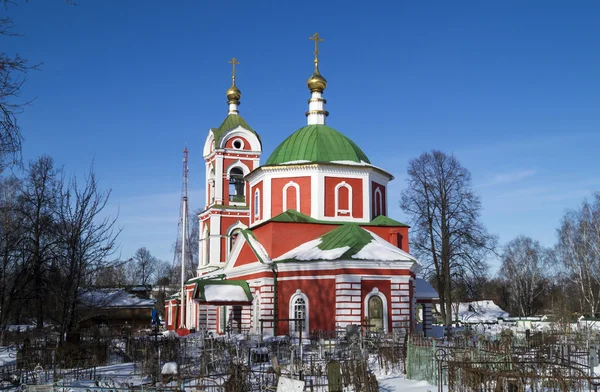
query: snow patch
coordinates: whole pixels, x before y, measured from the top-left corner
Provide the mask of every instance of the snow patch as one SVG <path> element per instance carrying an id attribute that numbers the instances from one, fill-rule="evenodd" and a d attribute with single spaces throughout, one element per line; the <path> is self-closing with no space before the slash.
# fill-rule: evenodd
<path id="1" fill-rule="evenodd" d="M 321 237 L 307 242 L 297 247 L 274 259 L 276 261 L 291 259 L 302 260 L 336 260 L 351 248 L 349 246 L 328 250 L 323 250 L 317 247 L 322 243 Z"/>
<path id="2" fill-rule="evenodd" d="M 122 289 L 95 289 L 97 290 L 81 291 L 79 299 L 83 307 L 93 307 L 104 308 L 117 307 L 121 308 L 126 307 L 132 307 L 151 308 L 155 306 L 157 300 L 145 298 L 141 298 Z"/>
<path id="3" fill-rule="evenodd" d="M 231 302 L 247 302 L 248 298 L 245 291 L 241 286 L 233 285 L 207 285 L 203 287 L 206 300 L 208 302 L 224 301 Z"/>
<path id="4" fill-rule="evenodd" d="M 354 259 L 384 261 L 403 261 L 416 262 L 417 260 L 409 254 L 386 241 L 371 231 L 364 229 L 374 238 L 358 252 L 351 257 Z"/>
<path id="5" fill-rule="evenodd" d="M 262 259 L 267 263 L 271 261 L 266 251 L 260 242 L 257 241 L 253 236 L 249 234 L 247 236 L 250 246 L 259 252 Z"/>
<path id="6" fill-rule="evenodd" d="M 162 375 L 174 375 L 178 374 L 178 372 L 177 367 L 178 367 L 176 362 L 166 362 L 163 366 L 161 372 Z"/>

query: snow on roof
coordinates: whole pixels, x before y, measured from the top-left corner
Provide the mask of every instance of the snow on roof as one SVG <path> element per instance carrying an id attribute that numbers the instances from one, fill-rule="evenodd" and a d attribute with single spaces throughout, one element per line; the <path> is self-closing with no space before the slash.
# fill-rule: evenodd
<path id="1" fill-rule="evenodd" d="M 278 257 L 273 260 L 278 261 L 293 259 L 304 261 L 313 260 L 333 260 L 337 259 L 351 248 L 346 246 L 335 249 L 327 250 L 323 250 L 318 247 L 323 241 L 321 237 L 316 239 L 306 242 Z"/>
<path id="2" fill-rule="evenodd" d="M 370 260 L 391 261 L 417 261 L 412 255 L 395 246 L 369 230 L 363 229 L 371 235 L 373 239 L 358 252 L 351 257 L 354 259 Z"/>
<path id="3" fill-rule="evenodd" d="M 267 252 L 261 243 L 255 238 L 251 232 L 249 234 L 244 236 L 253 250 L 257 253 L 258 258 L 262 261 L 266 263 L 268 263 L 271 261 L 269 256 Z"/>
<path id="4" fill-rule="evenodd" d="M 491 300 L 481 300 L 470 302 L 460 303 L 458 307 L 458 320 L 465 323 L 493 323 L 497 322 L 499 318 L 505 318 L 509 316 L 508 312 L 503 310 Z M 453 305 L 453 319 L 456 315 L 456 310 Z M 439 304 L 435 307 L 439 310 Z"/>
<path id="5" fill-rule="evenodd" d="M 414 280 L 415 286 L 415 296 L 417 300 L 422 299 L 439 299 L 439 295 L 435 289 L 424 279 L 417 278 Z"/>
<path id="6" fill-rule="evenodd" d="M 92 289 L 80 292 L 79 300 L 82 307 L 107 308 L 151 308 L 155 307 L 156 299 L 141 298 L 122 289 Z"/>
<path id="7" fill-rule="evenodd" d="M 230 302 L 241 302 L 248 301 L 247 295 L 243 287 L 235 285 L 205 285 L 204 290 L 205 298 L 207 302 L 227 301 Z"/>
<path id="8" fill-rule="evenodd" d="M 394 246 L 374 233 L 361 227 L 355 223 L 346 223 L 324 234 L 320 237 L 302 244 L 297 247 L 274 259 L 274 261 L 317 261 L 344 260 L 391 261 L 418 262 L 414 257 L 401 249 Z"/>

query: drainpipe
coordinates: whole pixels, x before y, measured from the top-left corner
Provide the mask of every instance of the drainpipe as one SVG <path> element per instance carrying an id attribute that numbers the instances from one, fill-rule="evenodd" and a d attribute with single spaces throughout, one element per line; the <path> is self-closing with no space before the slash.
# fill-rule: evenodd
<path id="1" fill-rule="evenodd" d="M 278 286 L 277 275 L 278 277 L 277 265 L 273 262 L 271 265 L 271 269 L 273 273 L 274 281 L 274 290 L 273 288 L 274 296 L 274 306 L 273 310 L 274 326 L 274 336 L 277 336 L 278 324 Z"/>

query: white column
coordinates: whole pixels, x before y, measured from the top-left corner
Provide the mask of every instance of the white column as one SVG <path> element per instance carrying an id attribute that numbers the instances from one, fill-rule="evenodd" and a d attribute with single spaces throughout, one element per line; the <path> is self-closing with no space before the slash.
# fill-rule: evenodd
<path id="1" fill-rule="evenodd" d="M 313 91 L 311 97 L 309 101 L 309 110 L 307 114 L 307 119 L 308 125 L 319 124 L 324 125 L 326 119 L 327 113 L 324 108 L 326 100 L 322 98 L 322 93 L 317 91 Z"/>

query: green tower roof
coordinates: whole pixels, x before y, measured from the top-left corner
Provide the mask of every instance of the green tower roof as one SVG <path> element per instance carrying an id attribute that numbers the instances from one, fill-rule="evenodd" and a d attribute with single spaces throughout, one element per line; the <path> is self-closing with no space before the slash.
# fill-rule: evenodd
<path id="1" fill-rule="evenodd" d="M 295 161 L 323 162 L 342 161 L 350 161 L 359 163 L 363 162 L 371 164 L 365 153 L 353 142 L 348 138 L 334 129 L 325 125 L 316 124 L 314 125 L 309 125 L 299 129 L 286 139 L 276 148 L 264 165 L 275 165 Z"/>
<path id="2" fill-rule="evenodd" d="M 218 146 L 222 138 L 227 131 L 234 129 L 240 126 L 256 135 L 259 141 L 262 144 L 260 137 L 250 126 L 243 117 L 238 114 L 229 114 L 223 122 L 218 128 L 212 128 L 211 130 L 214 136 L 215 146 Z"/>

